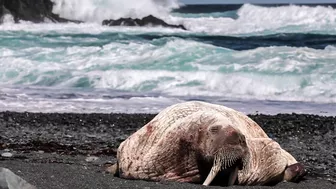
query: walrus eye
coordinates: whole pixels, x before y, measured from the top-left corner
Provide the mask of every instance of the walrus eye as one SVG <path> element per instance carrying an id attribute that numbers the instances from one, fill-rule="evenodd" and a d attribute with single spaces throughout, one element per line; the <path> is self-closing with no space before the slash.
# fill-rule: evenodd
<path id="1" fill-rule="evenodd" d="M 221 128 L 221 126 L 219 125 L 214 125 L 216 126 L 212 126 L 209 128 L 209 132 L 212 134 L 217 134 Z"/>
<path id="2" fill-rule="evenodd" d="M 239 140 L 240 143 L 242 144 L 246 144 L 246 139 L 244 135 L 240 135 Z"/>

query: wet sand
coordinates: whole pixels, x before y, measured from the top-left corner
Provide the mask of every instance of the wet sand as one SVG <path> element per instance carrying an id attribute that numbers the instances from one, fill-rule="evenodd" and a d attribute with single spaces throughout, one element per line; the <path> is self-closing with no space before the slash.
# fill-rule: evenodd
<path id="1" fill-rule="evenodd" d="M 7 152 L 13 153 L 12 157 L 0 157 L 0 167 L 5 167 L 10 169 L 38 188 L 60 188 L 64 189 L 71 188 L 176 188 L 206 188 L 200 185 L 170 182 L 151 182 L 120 179 L 104 172 L 104 164 L 109 161 L 115 162 L 116 149 L 123 140 L 153 118 L 155 114 L 70 114 L 48 113 L 28 113 L 0 112 L 0 153 Z M 294 114 L 280 114 L 276 115 L 248 115 L 263 128 L 270 137 L 279 142 L 282 147 L 287 150 L 306 166 L 308 173 L 305 180 L 299 183 L 283 183 L 270 187 L 263 187 L 259 186 L 249 187 L 234 186 L 229 188 L 336 188 L 336 117 L 328 117 L 312 115 Z"/>

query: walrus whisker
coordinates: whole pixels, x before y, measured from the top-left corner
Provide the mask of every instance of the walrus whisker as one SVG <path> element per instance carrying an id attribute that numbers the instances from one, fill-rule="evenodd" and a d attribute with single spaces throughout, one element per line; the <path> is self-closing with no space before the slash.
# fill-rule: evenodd
<path id="1" fill-rule="evenodd" d="M 206 179 L 203 184 L 204 185 L 210 185 L 216 176 L 220 171 L 225 170 L 229 168 L 233 168 L 229 175 L 227 176 L 229 177 L 228 184 L 230 186 L 234 184 L 238 176 L 238 171 L 240 167 L 240 163 L 241 165 L 242 163 L 244 168 L 244 161 L 246 165 L 247 160 L 244 158 L 242 154 L 234 152 L 229 153 L 226 149 L 222 149 L 217 151 L 216 156 L 215 154 L 213 165 Z"/>

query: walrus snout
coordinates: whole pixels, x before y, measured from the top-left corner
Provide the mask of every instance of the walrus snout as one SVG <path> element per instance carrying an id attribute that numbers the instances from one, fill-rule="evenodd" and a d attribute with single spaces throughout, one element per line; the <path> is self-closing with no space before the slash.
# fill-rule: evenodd
<path id="1" fill-rule="evenodd" d="M 238 178 L 238 171 L 243 169 L 246 166 L 247 162 L 247 157 L 245 157 L 243 153 L 237 154 L 239 153 L 231 154 L 227 152 L 222 152 L 218 154 L 217 154 L 213 163 L 213 165 L 206 179 L 203 184 L 203 185 L 218 184 L 222 186 L 230 186 L 236 183 L 236 182 Z M 215 181 L 215 177 L 216 179 L 218 181 Z"/>
<path id="2" fill-rule="evenodd" d="M 307 173 L 303 165 L 304 164 L 299 163 L 295 163 L 295 164 L 290 165 L 286 168 L 284 176 L 284 180 L 286 181 L 293 182 L 299 182 L 306 174 Z"/>
<path id="3" fill-rule="evenodd" d="M 228 179 L 227 184 L 228 186 L 232 185 L 236 182 L 238 175 L 238 170 L 242 170 L 247 164 L 249 159 L 249 153 L 247 145 L 245 136 L 238 130 L 231 126 L 212 126 L 208 129 L 212 136 L 210 138 L 213 143 L 212 143 L 211 147 L 217 150 L 214 155 L 213 165 L 206 179 L 202 185 L 210 185 L 218 174 L 224 174 Z"/>

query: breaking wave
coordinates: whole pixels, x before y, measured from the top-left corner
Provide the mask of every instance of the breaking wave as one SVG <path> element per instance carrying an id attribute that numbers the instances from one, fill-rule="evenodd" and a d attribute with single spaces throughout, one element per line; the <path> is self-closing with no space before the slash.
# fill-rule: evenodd
<path id="1" fill-rule="evenodd" d="M 82 88 L 97 89 L 102 88 L 144 93 L 153 91 L 162 94 L 178 96 L 198 95 L 205 96 L 220 96 L 230 98 L 295 101 L 336 102 L 336 65 L 329 61 L 336 59 L 335 47 L 329 46 L 321 50 L 304 47 L 263 47 L 242 51 L 236 51 L 191 40 L 175 38 L 160 38 L 148 41 L 142 39 L 122 37 L 118 38 L 90 35 L 60 36 L 56 35 L 44 36 L 41 41 L 40 36 L 31 35 L 24 39 L 10 40 L 11 46 L 1 48 L 0 75 L 0 85 L 26 85 L 65 88 Z M 10 43 L 3 39 L 2 44 Z"/>
<path id="2" fill-rule="evenodd" d="M 101 22 L 105 19 L 117 19 L 123 17 L 141 18 L 150 14 L 160 17 L 166 15 L 174 8 L 178 8 L 180 6 L 176 0 L 121 0 L 123 1 L 117 0 L 52 0 L 55 4 L 53 10 L 54 13 L 56 13 L 65 18 L 79 20 L 89 22 Z"/>

